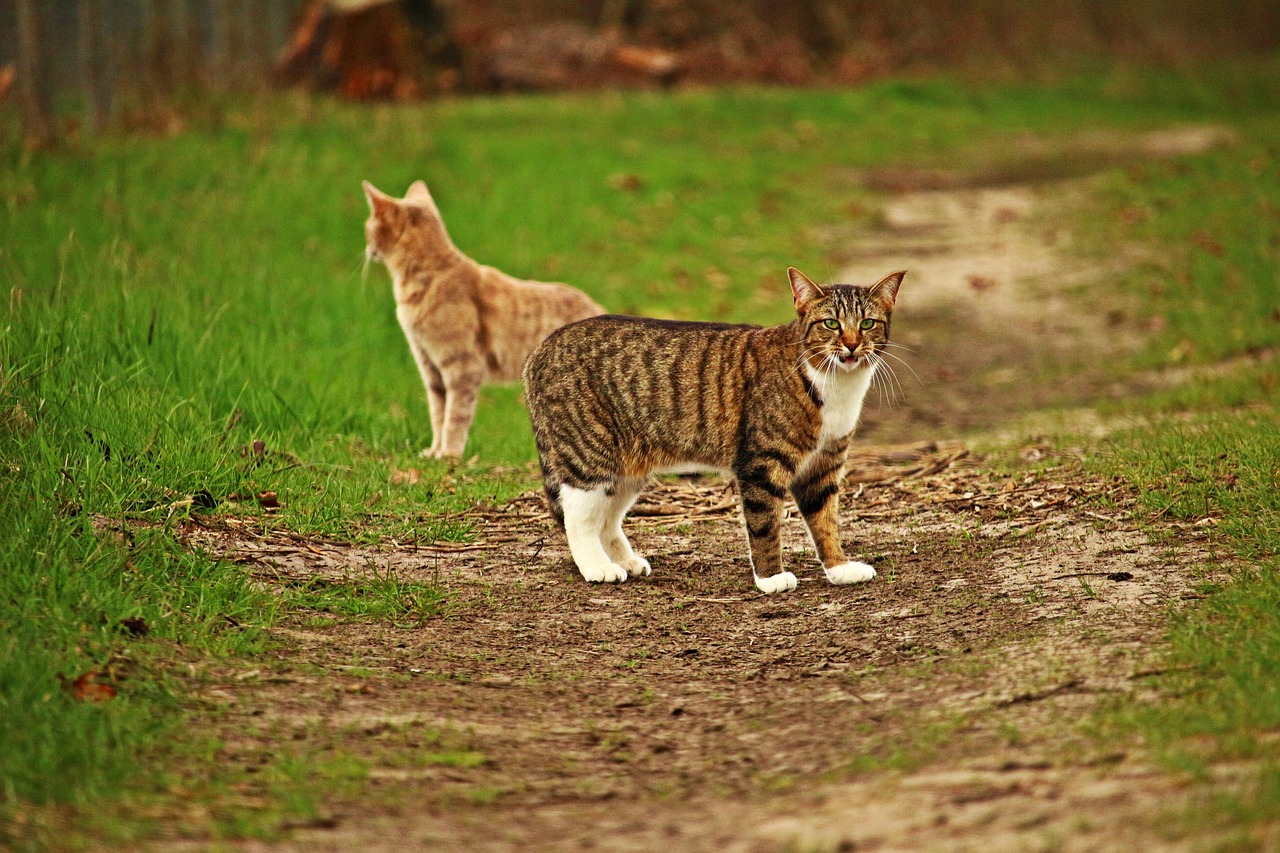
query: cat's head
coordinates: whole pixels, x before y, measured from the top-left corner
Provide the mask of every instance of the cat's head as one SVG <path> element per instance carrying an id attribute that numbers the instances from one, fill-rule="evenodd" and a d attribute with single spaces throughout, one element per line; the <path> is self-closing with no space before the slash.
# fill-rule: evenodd
<path id="1" fill-rule="evenodd" d="M 403 199 L 396 199 L 379 190 L 367 181 L 363 181 L 363 188 L 371 210 L 365 224 L 366 254 L 372 261 L 393 261 L 406 249 L 430 250 L 451 245 L 439 211 L 425 183 L 417 180 L 412 184 Z"/>
<path id="2" fill-rule="evenodd" d="M 882 359 L 881 352 L 888 347 L 891 315 L 905 271 L 893 272 L 870 287 L 838 284 L 818 285 L 797 269 L 788 268 L 795 305 L 804 334 L 803 342 L 805 363 L 819 373 L 863 369 L 876 365 Z"/>

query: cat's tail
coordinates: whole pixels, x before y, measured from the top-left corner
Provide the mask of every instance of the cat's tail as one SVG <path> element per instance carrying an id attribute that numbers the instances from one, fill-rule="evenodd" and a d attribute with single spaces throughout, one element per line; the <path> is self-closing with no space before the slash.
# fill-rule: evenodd
<path id="1" fill-rule="evenodd" d="M 535 417 L 534 435 L 544 486 L 545 497 L 548 510 L 562 530 L 565 528 L 563 507 L 561 499 L 561 487 L 562 479 L 549 463 L 550 456 L 548 450 L 546 438 L 543 432 L 537 425 L 537 418 Z M 530 394 L 529 399 L 531 413 L 535 411 L 536 405 Z"/>
<path id="2" fill-rule="evenodd" d="M 543 342 L 527 359 L 522 372 L 535 443 L 537 449 L 548 510 L 562 530 L 565 528 L 561 489 L 563 478 L 552 463 L 551 442 L 547 433 L 546 422 L 547 414 L 544 410 L 544 384 L 542 379 L 547 373 L 547 343 Z"/>
<path id="3" fill-rule="evenodd" d="M 544 484 L 544 491 L 548 510 L 555 519 L 559 527 L 563 530 L 565 526 L 563 506 L 560 497 L 560 483 L 543 460 L 541 464 Z"/>

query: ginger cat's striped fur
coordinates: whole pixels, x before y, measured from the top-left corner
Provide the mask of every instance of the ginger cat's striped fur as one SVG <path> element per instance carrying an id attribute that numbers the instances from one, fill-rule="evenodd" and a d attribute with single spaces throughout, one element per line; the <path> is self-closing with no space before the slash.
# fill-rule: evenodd
<path id="1" fill-rule="evenodd" d="M 870 287 L 816 284 L 795 269 L 788 269 L 798 319 L 773 328 L 604 316 L 573 323 L 551 335 L 530 357 L 525 369 L 526 392 L 551 511 L 563 524 L 574 561 L 586 581 L 615 582 L 650 573 L 650 563 L 634 552 L 620 524 L 650 473 L 705 468 L 725 471 L 737 478 L 756 587 L 767 593 L 795 589 L 796 577 L 781 567 L 780 510 L 789 491 L 805 520 L 828 580 L 839 585 L 869 580 L 876 575 L 871 565 L 846 559 L 838 530 L 838 498 L 848 446 L 866 393 L 888 347 L 890 319 L 904 272 L 895 272 Z"/>
<path id="2" fill-rule="evenodd" d="M 518 380 L 528 354 L 554 330 L 567 323 L 604 313 L 604 309 L 580 291 L 563 284 L 524 281 L 469 259 L 452 243 L 427 185 L 417 180 L 401 200 L 390 197 L 366 181 L 362 184 L 371 210 L 365 225 L 367 258 L 385 263 L 393 280 L 397 316 L 426 388 L 432 431 L 432 445 L 421 453 L 430 457 L 460 457 L 474 418 L 479 389 L 485 382 Z"/>

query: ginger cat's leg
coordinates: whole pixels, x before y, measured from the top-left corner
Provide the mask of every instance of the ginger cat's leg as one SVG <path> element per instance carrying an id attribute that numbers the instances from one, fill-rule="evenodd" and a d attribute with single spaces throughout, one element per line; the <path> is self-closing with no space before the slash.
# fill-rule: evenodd
<path id="1" fill-rule="evenodd" d="M 480 388 L 484 379 L 484 368 L 480 361 L 469 354 L 456 353 L 442 361 L 439 368 L 445 387 L 442 438 L 434 453 L 438 457 L 462 457 L 470 428 L 474 419 Z"/>
<path id="2" fill-rule="evenodd" d="M 412 351 L 426 390 L 432 433 L 432 442 L 429 448 L 423 450 L 420 455 L 424 457 L 432 458 L 438 455 L 442 445 L 444 416 L 446 393 L 444 381 L 442 375 L 421 347 L 414 345 Z"/>

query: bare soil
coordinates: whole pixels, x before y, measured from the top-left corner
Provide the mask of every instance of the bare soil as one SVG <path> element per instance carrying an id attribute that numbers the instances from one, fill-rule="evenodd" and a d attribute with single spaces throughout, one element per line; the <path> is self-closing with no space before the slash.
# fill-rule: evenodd
<path id="1" fill-rule="evenodd" d="M 794 509 L 784 523 L 784 561 L 801 581 L 791 594 L 764 596 L 754 591 L 731 483 L 673 478 L 654 485 L 628 525 L 634 545 L 653 562 L 653 576 L 619 585 L 586 585 L 535 494 L 472 512 L 478 539 L 467 546 L 363 548 L 261 533 L 232 519 L 186 528 L 189 544 L 234 558 L 268 586 L 375 572 L 440 584 L 448 597 L 441 615 L 408 626 L 316 617 L 279 628 L 273 659 L 203 669 L 197 719 L 220 734 L 225 764 L 253 768 L 287 754 L 356 755 L 371 769 L 361 782 L 332 788 L 317 820 L 288 827 L 279 840 L 226 843 L 245 850 L 1126 850 L 1185 849 L 1193 843 L 1168 819 L 1196 789 L 1154 766 L 1138 745 L 1093 738 L 1082 727 L 1103 704 L 1149 691 L 1165 618 L 1223 565 L 1207 526 L 1175 526 L 1137 513 L 1129 486 L 1087 477 L 1072 452 L 1024 438 L 995 466 L 946 437 L 1002 424 L 1045 403 L 1096 396 L 1117 381 L 1083 351 L 1093 309 L 1070 293 L 1104 277 L 1062 251 L 1070 236 L 1049 212 L 1086 183 L 915 190 L 887 200 L 881 229 L 852 235 L 849 282 L 908 267 L 894 338 L 913 347 L 896 406 L 869 406 L 865 438 L 845 485 L 841 522 L 850 554 L 877 565 L 881 575 L 863 586 L 826 584 Z M 249 782 L 239 791 L 245 811 L 262 807 L 265 786 Z M 1076 353 L 1089 370 L 1046 373 Z M 174 836 L 163 849 L 204 848 Z"/>

